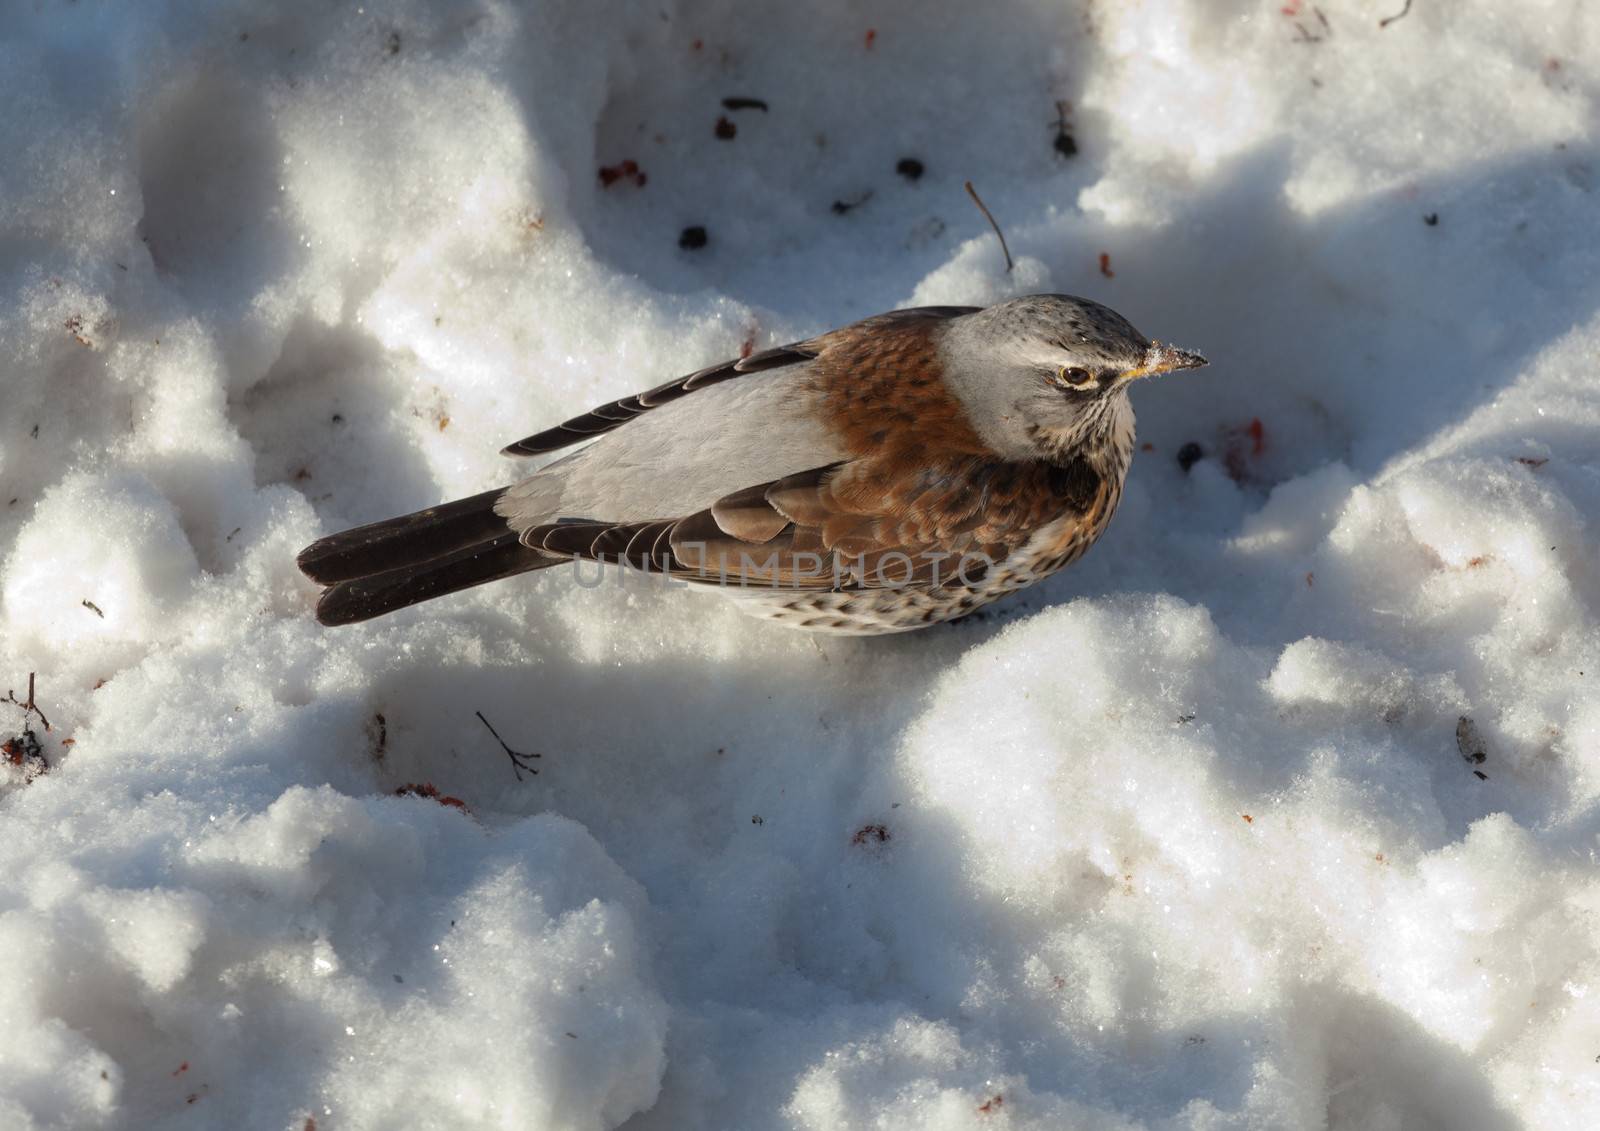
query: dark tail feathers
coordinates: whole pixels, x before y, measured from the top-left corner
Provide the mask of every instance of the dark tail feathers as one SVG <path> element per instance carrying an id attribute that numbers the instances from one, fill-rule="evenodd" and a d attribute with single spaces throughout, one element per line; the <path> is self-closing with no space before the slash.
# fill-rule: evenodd
<path id="1" fill-rule="evenodd" d="M 560 563 L 567 560 L 524 546 L 492 507 L 504 490 L 497 490 L 349 530 L 318 540 L 299 554 L 298 565 L 307 576 L 327 586 L 318 602 L 316 618 L 326 626 L 353 623 L 487 582 Z"/>

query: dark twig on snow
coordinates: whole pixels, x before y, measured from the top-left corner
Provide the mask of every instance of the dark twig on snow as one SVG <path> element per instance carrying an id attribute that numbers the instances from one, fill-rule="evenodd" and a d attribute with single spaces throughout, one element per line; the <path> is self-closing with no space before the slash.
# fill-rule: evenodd
<path id="1" fill-rule="evenodd" d="M 972 182 L 969 180 L 963 183 L 966 191 L 992 227 L 1002 248 L 1006 263 L 1006 269 L 1008 274 L 1012 271 L 1014 264 L 1002 231 L 990 211 L 984 203 L 975 189 Z"/>
<path id="2" fill-rule="evenodd" d="M 1381 19 L 1378 25 L 1381 29 L 1385 29 L 1391 24 L 1403 18 L 1408 15 L 1412 7 L 1413 0 L 1404 0 L 1403 6 L 1401 11 L 1395 15 Z"/>
<path id="3" fill-rule="evenodd" d="M 498 733 L 479 710 L 474 712 L 500 745 L 510 760 L 518 781 L 522 781 L 522 771 L 526 770 L 530 774 L 537 775 L 538 769 L 530 764 L 528 760 L 543 757 L 539 752 L 524 753 L 512 749 Z"/>
<path id="4" fill-rule="evenodd" d="M 35 673 L 30 672 L 28 679 L 28 693 L 26 702 L 18 701 L 13 690 L 9 689 L 6 698 L 0 702 L 8 702 L 23 708 L 26 716 L 33 715 L 38 717 L 44 729 L 48 733 L 53 729 L 45 715 L 38 707 L 35 700 Z"/>

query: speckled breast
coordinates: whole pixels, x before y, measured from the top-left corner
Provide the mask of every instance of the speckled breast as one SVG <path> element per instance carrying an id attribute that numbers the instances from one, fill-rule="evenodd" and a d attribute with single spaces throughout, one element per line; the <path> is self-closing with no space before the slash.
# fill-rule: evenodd
<path id="1" fill-rule="evenodd" d="M 966 615 L 1010 593 L 1023 589 L 1072 563 L 1092 546 L 1110 522 L 1122 494 L 1123 476 L 1111 474 L 1086 510 L 1065 513 L 1044 525 L 1022 547 L 963 585 L 954 569 L 956 579 L 934 588 L 865 588 L 828 591 L 733 589 L 742 611 L 797 628 L 837 635 L 875 635 L 910 631 Z"/>

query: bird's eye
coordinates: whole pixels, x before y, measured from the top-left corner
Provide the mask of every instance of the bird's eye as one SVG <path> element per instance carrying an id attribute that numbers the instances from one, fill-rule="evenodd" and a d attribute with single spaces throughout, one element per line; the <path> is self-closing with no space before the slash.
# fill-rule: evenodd
<path id="1" fill-rule="evenodd" d="M 1057 373 L 1058 380 L 1065 384 L 1076 387 L 1080 387 L 1088 383 L 1093 378 L 1089 371 L 1080 367 L 1060 367 Z"/>

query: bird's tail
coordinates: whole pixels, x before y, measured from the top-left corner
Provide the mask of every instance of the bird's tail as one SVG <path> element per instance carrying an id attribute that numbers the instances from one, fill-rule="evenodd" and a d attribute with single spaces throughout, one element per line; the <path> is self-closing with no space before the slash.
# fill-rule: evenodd
<path id="1" fill-rule="evenodd" d="M 324 625 L 340 625 L 366 620 L 404 607 L 505 577 L 558 564 L 567 560 L 523 545 L 493 507 L 504 488 L 413 513 L 366 525 L 320 539 L 299 553 L 297 564 L 307 576 L 327 587 L 318 601 L 316 617 Z"/>

